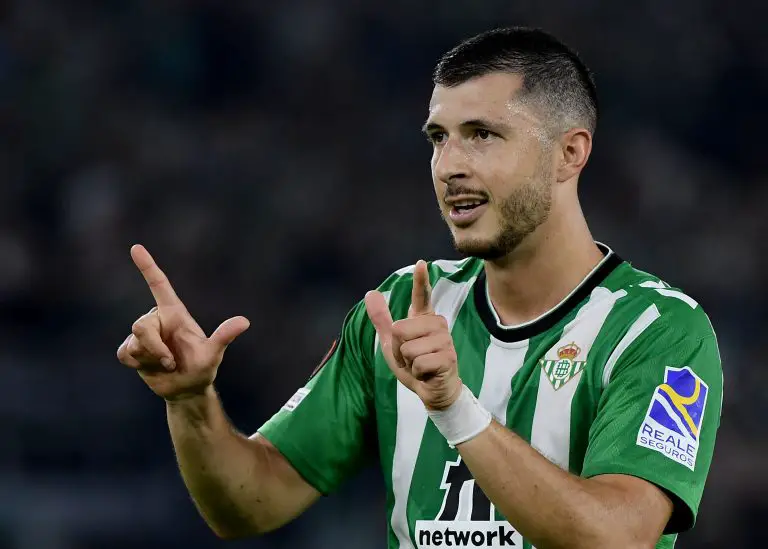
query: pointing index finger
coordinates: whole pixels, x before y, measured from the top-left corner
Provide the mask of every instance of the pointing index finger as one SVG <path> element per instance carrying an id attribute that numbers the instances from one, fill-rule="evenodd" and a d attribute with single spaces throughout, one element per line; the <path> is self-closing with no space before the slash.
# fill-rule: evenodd
<path id="1" fill-rule="evenodd" d="M 141 245 L 134 245 L 131 249 L 131 256 L 135 264 L 142 274 L 150 289 L 158 307 L 180 305 L 181 302 L 163 271 L 159 268 L 154 260 L 147 250 Z"/>
<path id="2" fill-rule="evenodd" d="M 431 287 L 429 279 L 429 275 L 426 262 L 420 259 L 416 264 L 413 275 L 412 289 L 411 312 L 416 315 L 428 314 L 432 312 L 431 301 Z"/>

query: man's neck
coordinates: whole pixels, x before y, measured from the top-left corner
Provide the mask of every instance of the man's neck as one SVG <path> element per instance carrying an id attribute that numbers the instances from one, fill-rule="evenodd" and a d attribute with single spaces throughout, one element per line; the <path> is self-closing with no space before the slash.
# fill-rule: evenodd
<path id="1" fill-rule="evenodd" d="M 547 231 L 538 231 L 530 236 L 508 256 L 498 261 L 486 261 L 485 265 L 490 301 L 502 324 L 511 326 L 526 323 L 539 317 L 554 308 L 570 294 L 599 263 L 605 257 L 593 240 L 585 221 L 581 218 L 582 223 L 577 222 L 567 227 L 547 227 Z"/>

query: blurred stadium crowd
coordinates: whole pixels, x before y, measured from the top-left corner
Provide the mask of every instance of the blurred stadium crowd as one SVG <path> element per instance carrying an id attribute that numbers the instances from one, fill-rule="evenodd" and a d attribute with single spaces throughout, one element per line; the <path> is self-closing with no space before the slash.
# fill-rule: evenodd
<path id="1" fill-rule="evenodd" d="M 195 512 L 176 471 L 161 401 L 113 356 L 134 320 L 153 304 L 127 253 L 133 242 L 146 244 L 206 331 L 235 313 L 249 316 L 253 328 L 232 346 L 221 369 L 218 386 L 234 423 L 251 433 L 305 380 L 338 330 L 346 310 L 392 271 L 419 258 L 455 257 L 432 196 L 428 167 L 429 147 L 419 133 L 431 89 L 430 72 L 437 56 L 460 39 L 489 27 L 512 24 L 543 26 L 576 47 L 596 73 L 603 108 L 593 158 L 582 181 L 583 203 L 595 235 L 634 263 L 683 288 L 706 307 L 719 333 L 727 392 L 715 460 L 696 530 L 680 539 L 682 549 L 768 546 L 765 462 L 768 370 L 764 366 L 768 269 L 768 173 L 765 161 L 768 83 L 768 4 L 739 0 L 603 2 L 596 0 L 410 2 L 406 1 L 290 0 L 279 2 L 216 2 L 212 0 L 17 0 L 4 3 L 0 15 L 0 334 L 0 549 L 201 548 L 219 546 Z M 374 466 L 339 495 L 326 499 L 285 531 L 229 547 L 384 547 L 383 486 Z"/>

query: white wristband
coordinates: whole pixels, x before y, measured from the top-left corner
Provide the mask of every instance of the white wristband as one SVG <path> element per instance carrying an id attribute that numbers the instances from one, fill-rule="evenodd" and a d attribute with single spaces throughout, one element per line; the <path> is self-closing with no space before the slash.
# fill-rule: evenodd
<path id="1" fill-rule="evenodd" d="M 491 415 L 477 400 L 470 390 L 464 385 L 457 400 L 447 408 L 442 410 L 428 410 L 428 415 L 439 431 L 446 439 L 450 447 L 452 448 L 475 437 L 487 428 L 490 424 L 492 419 Z"/>

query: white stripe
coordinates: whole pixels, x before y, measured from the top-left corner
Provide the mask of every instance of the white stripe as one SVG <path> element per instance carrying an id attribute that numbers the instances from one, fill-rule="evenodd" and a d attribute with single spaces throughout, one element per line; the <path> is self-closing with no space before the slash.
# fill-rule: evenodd
<path id="1" fill-rule="evenodd" d="M 458 272 L 470 258 L 466 258 L 459 260 L 444 260 L 442 259 L 433 261 L 432 264 L 437 267 L 441 269 L 444 273 L 450 274 Z"/>
<path id="2" fill-rule="evenodd" d="M 431 296 L 431 304 L 436 314 L 444 316 L 448 323 L 451 330 L 461 307 L 464 303 L 474 283 L 476 277 L 471 277 L 467 282 L 456 282 L 443 278 L 439 279 L 434 285 Z"/>
<path id="3" fill-rule="evenodd" d="M 579 371 L 571 380 L 555 389 L 542 368 L 534 414 L 531 436 L 531 445 L 551 461 L 563 469 L 568 471 L 569 464 L 572 400 L 584 370 Z M 557 354 L 558 349 L 573 342 L 581 349 L 576 360 L 588 360 L 590 350 L 617 300 L 627 295 L 625 289 L 614 292 L 602 287 L 597 287 L 592 292 L 589 300 L 578 312 L 576 316 L 564 329 L 560 341 L 547 352 L 543 358 L 547 360 L 555 360 L 559 358 Z"/>
<path id="4" fill-rule="evenodd" d="M 568 470 L 569 462 L 571 403 L 582 374 L 578 374 L 559 390 L 555 390 L 544 373 L 542 372 L 540 378 L 531 436 L 531 445 L 545 457 L 563 469 Z"/>
<path id="5" fill-rule="evenodd" d="M 491 336 L 491 345 L 487 348 L 484 373 L 478 400 L 492 415 L 501 425 L 506 425 L 507 410 L 511 395 L 511 383 L 512 379 L 524 364 L 524 360 L 528 350 L 529 340 L 511 343 L 504 343 Z"/>
<path id="6" fill-rule="evenodd" d="M 442 270 L 445 274 L 452 274 L 458 272 L 470 258 L 466 258 L 459 260 L 449 260 L 441 259 L 432 261 L 431 263 Z M 394 272 L 397 275 L 402 276 L 406 274 L 413 273 L 415 269 L 415 264 L 401 268 Z"/>
<path id="7" fill-rule="evenodd" d="M 646 281 L 639 284 L 639 286 L 644 288 L 663 289 L 668 289 L 669 287 L 664 281 L 659 280 L 657 281 Z"/>
<path id="8" fill-rule="evenodd" d="M 411 483 L 428 416 L 423 404 L 415 394 L 398 382 L 397 387 L 397 417 L 396 436 L 392 472 L 392 486 L 394 497 L 394 503 L 391 518 L 391 526 L 398 540 L 400 549 L 414 549 L 410 536 L 407 517 L 407 507 Z M 452 329 L 457 316 L 476 278 L 472 277 L 469 281 L 459 283 L 444 279 L 439 279 L 434 286 L 431 295 L 431 302 L 436 314 L 444 316 L 448 322 L 449 329 Z"/>
<path id="9" fill-rule="evenodd" d="M 651 281 L 647 281 L 640 284 L 641 287 L 655 289 L 660 294 L 666 297 L 670 297 L 678 299 L 684 302 L 694 309 L 698 306 L 698 302 L 683 292 L 678 290 L 671 289 L 662 281 L 657 282 Z"/>
<path id="10" fill-rule="evenodd" d="M 459 497 L 459 501 L 456 518 L 455 520 L 462 521 L 467 520 L 465 521 L 471 520 L 471 516 L 473 504 L 474 487 L 475 481 L 472 480 L 463 484 L 460 490 Z"/>
<path id="11" fill-rule="evenodd" d="M 491 343 L 487 349 L 483 379 L 478 400 L 502 426 L 506 426 L 507 413 L 512 391 L 511 383 L 513 378 L 523 365 L 529 346 L 529 340 L 507 343 L 500 341 L 491 335 Z M 495 506 L 491 503 L 491 520 L 495 520 Z"/>
<path id="12" fill-rule="evenodd" d="M 683 301 L 687 304 L 694 310 L 698 306 L 698 302 L 689 296 L 682 292 L 676 290 L 666 289 L 657 289 L 656 291 L 662 295 L 679 299 Z"/>
<path id="13" fill-rule="evenodd" d="M 407 504 L 410 487 L 421 442 L 428 417 L 423 404 L 416 394 L 397 381 L 397 421 L 395 446 L 393 458 L 392 479 L 393 493 L 395 499 L 391 519 L 391 525 L 398 540 L 400 549 L 413 549 L 410 536 L 407 518 Z"/>
<path id="14" fill-rule="evenodd" d="M 604 389 L 608 385 L 613 369 L 623 353 L 651 324 L 661 316 L 659 311 L 655 304 L 648 307 L 634 322 L 609 357 L 604 367 L 602 379 L 602 385 Z"/>

